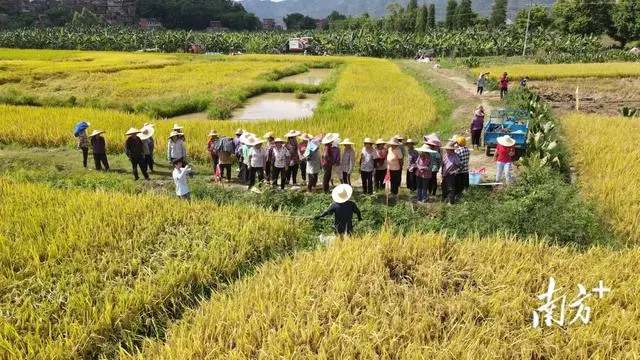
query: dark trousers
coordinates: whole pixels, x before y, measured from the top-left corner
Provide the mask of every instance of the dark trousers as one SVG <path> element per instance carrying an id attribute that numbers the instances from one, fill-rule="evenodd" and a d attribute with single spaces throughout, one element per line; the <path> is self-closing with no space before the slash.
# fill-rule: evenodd
<path id="1" fill-rule="evenodd" d="M 342 184 L 346 184 L 351 185 L 351 174 L 346 172 L 342 172 L 342 177 L 341 182 Z"/>
<path id="2" fill-rule="evenodd" d="M 477 89 L 477 93 L 478 95 L 482 95 L 483 93 L 483 91 L 484 87 L 480 86 L 478 86 Z"/>
<path id="3" fill-rule="evenodd" d="M 398 194 L 401 182 L 401 178 L 402 170 L 396 170 L 394 171 L 390 171 L 391 194 L 397 195 Z"/>
<path id="4" fill-rule="evenodd" d="M 363 188 L 363 193 L 366 194 L 372 194 L 373 192 L 373 172 L 370 172 L 360 171 L 362 184 Z"/>
<path id="5" fill-rule="evenodd" d="M 220 170 L 220 177 L 221 179 L 225 177 L 225 173 L 227 178 L 227 179 L 230 183 L 231 179 L 231 168 L 232 168 L 231 164 L 219 164 Z"/>
<path id="6" fill-rule="evenodd" d="M 306 169 L 307 165 L 306 161 L 301 161 L 299 165 L 300 167 L 301 177 L 304 183 L 307 179 Z"/>
<path id="7" fill-rule="evenodd" d="M 109 170 L 109 165 L 106 154 L 98 154 L 94 153 L 93 156 L 96 170 L 102 170 L 103 165 L 105 170 Z"/>
<path id="8" fill-rule="evenodd" d="M 140 168 L 144 178 L 148 180 L 149 178 L 147 171 L 147 168 L 146 163 L 143 156 L 138 156 L 140 157 L 134 157 L 130 159 L 132 166 L 133 173 L 135 180 L 139 180 L 138 169 L 138 165 Z"/>
<path id="9" fill-rule="evenodd" d="M 455 201 L 455 197 L 456 193 L 455 192 L 456 188 L 455 187 L 456 177 L 455 175 L 452 175 L 448 176 L 444 176 L 442 181 L 443 199 L 444 200 L 448 202 L 449 204 L 453 204 Z"/>
<path id="10" fill-rule="evenodd" d="M 324 167 L 323 168 L 323 189 L 325 193 L 329 193 L 332 171 L 332 166 L 326 166 Z"/>
<path id="11" fill-rule="evenodd" d="M 374 177 L 375 191 L 384 190 L 384 179 L 386 175 L 386 169 L 382 170 L 375 170 Z"/>
<path id="12" fill-rule="evenodd" d="M 480 141 L 481 137 L 482 129 L 478 129 L 480 130 L 473 130 L 471 131 L 472 137 L 472 145 L 480 147 L 481 145 Z"/>
<path id="13" fill-rule="evenodd" d="M 307 188 L 309 192 L 312 192 L 316 185 L 317 185 L 319 174 L 317 173 L 315 174 L 307 174 L 308 181 L 307 184 Z"/>
<path id="14" fill-rule="evenodd" d="M 437 189 L 437 172 L 432 172 L 432 176 L 428 186 L 428 193 L 431 195 L 436 195 Z"/>
<path id="15" fill-rule="evenodd" d="M 506 96 L 508 92 L 508 88 L 500 88 L 500 98 L 502 99 Z"/>
<path id="16" fill-rule="evenodd" d="M 87 168 L 88 164 L 88 148 L 86 147 L 81 147 L 82 154 L 83 158 L 83 167 Z"/>
<path id="17" fill-rule="evenodd" d="M 430 179 L 426 178 L 416 177 L 416 185 L 417 199 L 420 201 L 427 201 L 428 197 L 428 189 L 430 181 Z"/>
<path id="18" fill-rule="evenodd" d="M 247 165 L 243 163 L 240 163 L 239 165 L 240 171 L 238 177 L 240 182 L 244 184 L 248 183 L 249 174 Z"/>
<path id="19" fill-rule="evenodd" d="M 289 166 L 286 177 L 286 181 L 288 185 L 292 179 L 293 186 L 297 185 L 297 177 L 299 166 L 298 164 L 294 165 Z"/>
<path id="20" fill-rule="evenodd" d="M 280 188 L 283 189 L 285 188 L 286 177 L 286 173 L 285 168 L 283 168 L 273 167 L 271 170 L 271 174 L 272 186 L 276 187 L 277 186 L 278 178 L 280 178 Z"/>
<path id="21" fill-rule="evenodd" d="M 270 180 L 271 178 L 271 171 L 272 165 L 270 161 L 266 161 L 265 168 L 265 174 L 266 178 Z"/>
<path id="22" fill-rule="evenodd" d="M 469 187 L 469 174 L 470 173 L 466 172 L 464 173 L 460 173 L 456 174 L 455 179 L 455 190 L 456 196 L 460 194 Z"/>
<path id="23" fill-rule="evenodd" d="M 412 191 L 415 191 L 417 188 L 417 178 L 415 172 L 406 171 L 406 180 L 407 188 Z"/>
<path id="24" fill-rule="evenodd" d="M 264 168 L 260 167 L 252 167 L 250 168 L 249 169 L 249 186 L 248 184 L 249 189 L 255 185 L 256 175 L 256 173 L 259 181 L 261 183 L 264 179 Z"/>
<path id="25" fill-rule="evenodd" d="M 145 161 L 149 170 L 153 172 L 154 170 L 153 168 L 154 164 L 153 155 L 154 154 L 144 155 Z"/>

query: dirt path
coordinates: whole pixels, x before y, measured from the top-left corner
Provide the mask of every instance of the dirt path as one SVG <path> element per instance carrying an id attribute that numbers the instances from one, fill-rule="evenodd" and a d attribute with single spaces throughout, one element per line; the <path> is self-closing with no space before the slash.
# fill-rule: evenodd
<path id="1" fill-rule="evenodd" d="M 449 100 L 453 102 L 455 106 L 450 119 L 453 123 L 451 131 L 440 134 L 443 140 L 448 139 L 453 135 L 463 135 L 467 137 L 467 144 L 471 145 L 471 137 L 469 125 L 473 112 L 478 105 L 482 105 L 488 114 L 495 109 L 500 107 L 500 99 L 498 91 L 485 91 L 481 97 L 476 94 L 476 85 L 466 77 L 462 70 L 454 69 L 434 69 L 429 64 L 425 64 L 407 61 L 400 64 L 420 73 L 424 80 L 439 88 L 446 90 Z M 486 156 L 484 148 L 482 148 L 471 152 L 470 169 L 485 169 L 485 173 L 482 177 L 483 182 L 495 182 L 496 167 L 492 157 Z"/>

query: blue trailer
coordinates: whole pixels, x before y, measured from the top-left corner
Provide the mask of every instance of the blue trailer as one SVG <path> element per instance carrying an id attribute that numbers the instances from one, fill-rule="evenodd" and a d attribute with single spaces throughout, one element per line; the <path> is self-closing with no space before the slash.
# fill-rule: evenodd
<path id="1" fill-rule="evenodd" d="M 492 149 L 496 149 L 498 137 L 508 135 L 515 140 L 516 154 L 514 160 L 518 159 L 526 152 L 528 134 L 529 130 L 530 115 L 527 110 L 513 109 L 499 109 L 492 112 L 484 128 L 484 136 L 483 138 L 487 156 L 492 156 Z"/>

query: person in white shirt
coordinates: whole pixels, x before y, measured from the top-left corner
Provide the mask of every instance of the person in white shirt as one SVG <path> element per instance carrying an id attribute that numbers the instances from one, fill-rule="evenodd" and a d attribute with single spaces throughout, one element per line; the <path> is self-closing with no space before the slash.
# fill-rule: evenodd
<path id="1" fill-rule="evenodd" d="M 251 145 L 253 145 L 249 151 L 248 155 L 249 159 L 249 184 L 248 186 L 250 190 L 255 184 L 257 173 L 259 184 L 264 180 L 264 168 L 267 161 L 268 156 L 268 152 L 262 145 L 265 141 L 262 139 L 252 139 Z"/>
<path id="2" fill-rule="evenodd" d="M 183 164 L 181 160 L 178 160 L 173 163 L 174 168 L 172 175 L 174 182 L 176 186 L 176 193 L 178 198 L 190 201 L 190 191 L 187 182 L 187 176 L 191 171 L 190 165 L 183 167 Z"/>
<path id="3" fill-rule="evenodd" d="M 186 161 L 187 153 L 184 141 L 176 131 L 171 131 L 168 144 L 167 157 L 170 162 L 173 163 L 179 160 L 186 165 L 187 163 Z"/>
<path id="4" fill-rule="evenodd" d="M 281 138 L 276 138 L 274 141 L 275 146 L 271 150 L 272 167 L 271 171 L 272 181 L 272 185 L 274 188 L 278 186 L 278 178 L 280 178 L 280 188 L 283 189 L 285 188 L 286 174 L 288 170 L 288 166 L 290 159 L 289 157 L 290 155 L 286 147 L 283 146 L 284 142 Z"/>
<path id="5" fill-rule="evenodd" d="M 355 161 L 355 153 L 352 147 L 354 144 L 347 137 L 341 144 L 344 148 L 340 164 L 342 175 L 341 183 L 351 185 L 351 175 L 354 169 Z"/>

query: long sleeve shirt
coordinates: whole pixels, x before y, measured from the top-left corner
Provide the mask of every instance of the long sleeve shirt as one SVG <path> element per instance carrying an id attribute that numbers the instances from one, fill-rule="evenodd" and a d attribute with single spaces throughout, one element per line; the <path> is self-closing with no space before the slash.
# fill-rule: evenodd
<path id="1" fill-rule="evenodd" d="M 260 148 L 252 147 L 249 153 L 250 162 L 250 166 L 256 168 L 264 168 L 268 157 L 268 153 L 266 149 L 261 147 Z"/>
<path id="2" fill-rule="evenodd" d="M 271 155 L 272 166 L 280 169 L 288 166 L 289 162 L 289 153 L 285 146 L 281 146 L 280 148 L 274 147 L 271 151 L 272 157 Z"/>
<path id="3" fill-rule="evenodd" d="M 360 160 L 360 171 L 367 172 L 372 172 L 375 168 L 376 150 L 372 148 L 368 150 L 366 147 L 362 149 Z"/>
<path id="4" fill-rule="evenodd" d="M 344 172 L 350 174 L 353 172 L 355 165 L 355 153 L 353 149 L 346 149 L 343 153 L 342 158 L 340 164 L 342 172 Z"/>
<path id="5" fill-rule="evenodd" d="M 414 148 L 413 150 L 409 150 L 407 151 L 408 161 L 408 165 L 407 170 L 411 172 L 415 172 L 416 162 L 419 156 L 419 154 Z"/>
<path id="6" fill-rule="evenodd" d="M 387 155 L 387 161 L 389 170 L 393 171 L 397 171 L 401 170 L 402 166 L 402 162 L 403 156 L 401 150 L 398 148 L 394 149 L 390 149 Z"/>
<path id="7" fill-rule="evenodd" d="M 176 141 L 170 140 L 169 140 L 167 149 L 167 157 L 169 160 L 174 159 L 179 159 L 183 158 L 187 156 L 186 148 L 183 140 L 181 139 L 177 139 Z"/>
<path id="8" fill-rule="evenodd" d="M 289 153 L 289 165 L 291 166 L 299 164 L 300 160 L 300 158 L 298 146 L 297 141 L 294 140 L 296 139 L 291 139 L 285 146 L 287 149 Z"/>
<path id="9" fill-rule="evenodd" d="M 340 166 L 340 151 L 338 147 L 330 145 L 325 145 L 324 151 L 322 159 L 322 166 L 327 167 Z"/>
<path id="10" fill-rule="evenodd" d="M 79 133 L 78 138 L 78 147 L 81 148 L 88 148 L 89 146 L 88 136 L 87 135 L 85 130 L 83 130 Z"/>
<path id="11" fill-rule="evenodd" d="M 97 135 L 93 137 L 92 136 L 91 141 L 92 149 L 94 154 L 105 154 L 106 152 L 106 145 L 104 137 L 100 136 L 101 135 Z"/>
<path id="12" fill-rule="evenodd" d="M 128 138 L 125 143 L 125 153 L 130 159 L 142 157 L 144 153 L 142 141 L 137 135 L 133 135 Z"/>
<path id="13" fill-rule="evenodd" d="M 460 172 L 464 173 L 468 173 L 469 171 L 470 150 L 468 148 L 464 147 L 458 147 L 455 151 L 455 152 L 458 156 L 460 163 Z"/>
<path id="14" fill-rule="evenodd" d="M 387 165 L 388 167 L 387 160 L 387 152 L 386 148 L 381 150 L 376 150 L 376 170 L 387 170 Z"/>
<path id="15" fill-rule="evenodd" d="M 362 219 L 361 213 L 357 205 L 353 201 L 349 201 L 342 203 L 332 203 L 328 209 L 318 217 L 323 217 L 334 213 L 334 225 L 337 232 L 351 232 L 353 228 L 353 224 L 352 222 L 354 212 L 357 216 L 359 221 L 363 220 Z"/>
<path id="16" fill-rule="evenodd" d="M 307 164 L 306 171 L 307 174 L 317 174 L 320 172 L 321 168 L 321 163 L 320 154 L 319 150 L 316 149 L 316 150 L 308 154 L 308 156 L 306 159 Z"/>
<path id="17" fill-rule="evenodd" d="M 186 175 L 191 171 L 189 168 L 182 168 L 178 169 L 174 168 L 172 175 L 174 182 L 176 186 L 176 194 L 179 196 L 184 196 L 190 192 L 186 179 Z"/>
<path id="18" fill-rule="evenodd" d="M 442 171 L 442 176 L 449 176 L 457 174 L 459 170 L 460 165 L 460 161 L 456 153 L 447 153 L 443 156 Z"/>
<path id="19" fill-rule="evenodd" d="M 432 159 L 431 155 L 427 154 L 426 156 L 420 156 L 416 159 L 415 166 L 415 173 L 417 177 L 424 179 L 430 179 L 432 176 Z"/>

